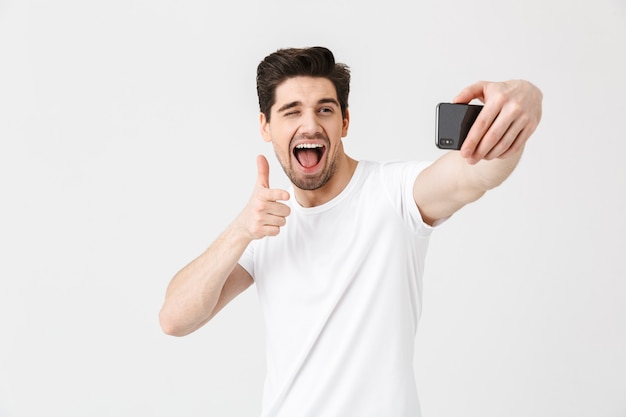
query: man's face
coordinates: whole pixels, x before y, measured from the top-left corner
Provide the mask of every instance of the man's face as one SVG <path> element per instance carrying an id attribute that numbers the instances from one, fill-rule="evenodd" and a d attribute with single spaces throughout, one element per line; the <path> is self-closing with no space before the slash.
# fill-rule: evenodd
<path id="1" fill-rule="evenodd" d="M 348 127 L 349 117 L 346 110 L 346 118 L 343 119 L 335 88 L 331 81 L 325 78 L 300 76 L 288 79 L 277 86 L 275 94 L 275 103 L 271 109 L 271 124 L 261 113 L 261 132 L 265 140 L 273 143 L 274 149 L 282 168 L 295 186 L 304 190 L 316 190 L 325 185 L 337 169 L 338 157 L 343 155 L 342 137 L 346 136 Z"/>

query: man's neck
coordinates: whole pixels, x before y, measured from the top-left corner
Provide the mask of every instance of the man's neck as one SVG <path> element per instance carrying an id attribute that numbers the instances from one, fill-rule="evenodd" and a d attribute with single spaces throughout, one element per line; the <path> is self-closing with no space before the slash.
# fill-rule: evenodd
<path id="1" fill-rule="evenodd" d="M 344 155 L 345 160 L 341 162 L 333 176 L 323 187 L 315 190 L 303 190 L 296 187 L 294 189 L 296 201 L 303 207 L 307 208 L 314 207 L 324 204 L 331 200 L 341 193 L 350 182 L 358 164 L 358 161 L 353 159 L 346 155 Z"/>

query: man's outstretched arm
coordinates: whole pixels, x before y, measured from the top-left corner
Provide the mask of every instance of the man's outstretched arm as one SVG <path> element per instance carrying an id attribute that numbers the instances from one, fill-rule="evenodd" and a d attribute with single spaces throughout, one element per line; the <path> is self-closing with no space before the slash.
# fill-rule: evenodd
<path id="1" fill-rule="evenodd" d="M 414 199 L 425 221 L 429 224 L 450 216 L 465 205 L 478 199 L 487 191 L 499 185 L 512 173 L 519 161 L 526 143 L 538 125 L 542 114 L 542 93 L 535 85 L 523 80 L 514 80 L 505 82 L 478 82 L 464 89 L 452 102 L 467 103 L 476 98 L 483 102 L 484 106 L 463 144 L 461 151 L 450 151 L 436 161 L 419 175 L 414 184 Z"/>

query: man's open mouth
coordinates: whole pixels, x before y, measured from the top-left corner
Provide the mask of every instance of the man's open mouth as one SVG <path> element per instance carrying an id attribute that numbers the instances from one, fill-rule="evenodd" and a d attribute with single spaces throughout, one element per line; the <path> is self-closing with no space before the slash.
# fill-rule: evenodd
<path id="1" fill-rule="evenodd" d="M 301 166 L 305 168 L 312 168 L 316 166 L 320 161 L 325 151 L 325 146 L 321 144 L 303 143 L 305 144 L 300 144 L 295 147 L 293 152 L 295 157 Z"/>

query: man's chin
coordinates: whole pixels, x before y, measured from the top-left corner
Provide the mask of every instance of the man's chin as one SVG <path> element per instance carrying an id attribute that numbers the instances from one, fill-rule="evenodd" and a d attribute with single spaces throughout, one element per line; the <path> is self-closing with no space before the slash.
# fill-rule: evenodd
<path id="1" fill-rule="evenodd" d="M 294 186 L 302 190 L 311 191 L 317 190 L 325 186 L 332 176 L 334 170 L 327 168 L 322 167 L 314 173 L 292 172 L 290 176 L 290 179 Z"/>
<path id="2" fill-rule="evenodd" d="M 290 179 L 294 186 L 302 190 L 309 191 L 313 191 L 322 188 L 326 183 L 328 179 L 321 178 L 317 176 L 315 177 L 310 177 L 294 176 L 290 178 Z"/>

